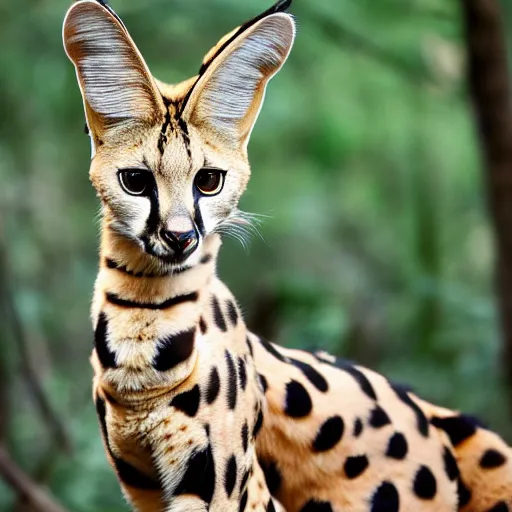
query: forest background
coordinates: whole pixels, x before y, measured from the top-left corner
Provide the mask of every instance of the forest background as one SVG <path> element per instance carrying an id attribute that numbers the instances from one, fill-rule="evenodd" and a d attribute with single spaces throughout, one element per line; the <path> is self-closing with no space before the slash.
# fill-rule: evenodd
<path id="1" fill-rule="evenodd" d="M 249 148 L 253 175 L 241 208 L 267 216 L 246 253 L 235 241 L 225 240 L 218 272 L 238 298 L 250 328 L 285 346 L 322 348 L 375 369 L 396 380 L 409 383 L 424 398 L 477 415 L 512 442 L 510 390 L 505 377 L 510 362 L 504 348 L 495 283 L 496 244 L 487 191 L 488 171 L 467 79 L 467 56 L 462 2 L 442 0 L 297 0 L 292 8 L 299 25 L 297 41 L 287 65 L 271 84 Z M 119 512 L 128 510 L 104 454 L 91 396 L 91 370 L 88 360 L 93 340 L 88 308 L 97 267 L 98 203 L 88 179 L 90 151 L 74 69 L 62 50 L 61 24 L 70 0 L 22 0 L 0 3 L 0 375 L 0 470 L 22 468 L 22 480 L 34 491 L 40 483 L 70 512 Z M 262 0 L 116 0 L 112 4 L 126 24 L 155 77 L 174 83 L 195 75 L 206 51 L 225 33 L 269 6 Z M 32 510 L 13 488 L 0 480 L 0 511 Z M 499 17 L 511 49 L 512 2 L 502 1 Z"/>

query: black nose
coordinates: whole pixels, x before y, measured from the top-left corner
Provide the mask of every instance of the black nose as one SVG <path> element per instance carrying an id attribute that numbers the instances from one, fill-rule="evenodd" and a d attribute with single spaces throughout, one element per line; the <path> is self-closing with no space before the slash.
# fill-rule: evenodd
<path id="1" fill-rule="evenodd" d="M 167 244 L 177 255 L 184 256 L 190 254 L 196 247 L 198 240 L 197 232 L 193 230 L 186 232 L 175 232 L 162 229 L 161 234 L 162 237 Z"/>

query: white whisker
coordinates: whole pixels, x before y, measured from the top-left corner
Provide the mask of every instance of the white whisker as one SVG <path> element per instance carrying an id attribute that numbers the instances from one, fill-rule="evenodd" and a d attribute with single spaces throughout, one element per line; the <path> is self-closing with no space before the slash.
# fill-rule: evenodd
<path id="1" fill-rule="evenodd" d="M 235 210 L 226 218 L 217 225 L 214 231 L 220 234 L 224 234 L 233 238 L 240 242 L 246 251 L 247 250 L 251 237 L 256 234 L 266 243 L 264 238 L 258 228 L 262 223 L 264 218 L 269 218 L 268 215 L 243 212 L 239 210 Z"/>

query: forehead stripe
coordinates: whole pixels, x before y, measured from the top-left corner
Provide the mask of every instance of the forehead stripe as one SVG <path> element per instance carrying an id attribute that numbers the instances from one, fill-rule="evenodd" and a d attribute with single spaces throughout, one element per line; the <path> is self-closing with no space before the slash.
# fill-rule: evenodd
<path id="1" fill-rule="evenodd" d="M 190 140 L 187 123 L 180 117 L 178 117 L 177 120 L 178 125 L 181 131 L 187 154 L 190 160 L 192 159 Z"/>
<path id="2" fill-rule="evenodd" d="M 167 143 L 167 130 L 171 123 L 170 113 L 169 110 L 169 105 L 168 101 L 164 98 L 163 99 L 167 109 L 158 142 L 158 149 L 161 155 L 163 155 L 164 151 L 165 144 Z"/>

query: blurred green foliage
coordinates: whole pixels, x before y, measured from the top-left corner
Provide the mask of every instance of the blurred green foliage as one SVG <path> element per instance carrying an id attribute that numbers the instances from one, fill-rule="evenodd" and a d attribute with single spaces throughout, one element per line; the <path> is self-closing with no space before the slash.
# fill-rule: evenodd
<path id="1" fill-rule="evenodd" d="M 241 207 L 268 216 L 246 255 L 236 243 L 227 240 L 221 256 L 220 273 L 239 299 L 251 327 L 288 346 L 318 346 L 366 364 L 398 380 L 411 383 L 423 397 L 480 415 L 511 440 L 505 394 L 499 371 L 500 340 L 492 284 L 493 251 L 477 139 L 464 83 L 464 56 L 461 18 L 456 2 L 441 0 L 328 0 L 317 2 L 298 0 L 292 10 L 299 23 L 298 39 L 288 63 L 271 85 L 249 149 L 254 175 Z M 62 51 L 61 25 L 69 0 L 20 0 L 0 3 L 0 109 L 0 232 L 6 255 L 11 296 L 29 341 L 31 362 L 72 438 L 73 454 L 65 455 L 54 443 L 25 383 L 19 344 L 8 318 L 2 318 L 0 363 L 9 406 L 4 415 L 6 441 L 14 458 L 35 478 L 48 484 L 53 492 L 70 510 L 108 512 L 128 510 L 103 453 L 91 397 L 89 356 L 92 338 L 88 310 L 97 263 L 97 202 L 88 180 L 89 142 L 83 131 L 82 105 L 73 69 Z M 112 4 L 124 20 L 154 74 L 163 81 L 178 82 L 196 73 L 204 53 L 226 32 L 269 6 L 261 0 L 130 0 L 117 0 Z M 15 496 L 0 482 L 0 510 L 10 509 Z M 512 27 L 512 7 L 504 1 L 507 27 Z"/>

